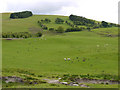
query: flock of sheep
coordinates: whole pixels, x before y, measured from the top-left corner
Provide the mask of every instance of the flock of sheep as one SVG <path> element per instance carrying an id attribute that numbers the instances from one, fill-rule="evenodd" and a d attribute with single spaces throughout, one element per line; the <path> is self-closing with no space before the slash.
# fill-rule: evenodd
<path id="1" fill-rule="evenodd" d="M 73 64 L 73 60 L 76 60 L 74 59 L 72 60 L 71 58 L 64 58 L 65 61 L 72 61 Z M 82 58 L 84 59 L 81 61 L 85 62 L 86 60 L 86 58 Z M 78 62 L 80 61 L 77 56 L 76 58 Z"/>
<path id="2" fill-rule="evenodd" d="M 72 61 L 71 59 L 69 56 L 68 58 L 64 58 L 64 61 L 71 61 L 73 62 L 74 58 Z M 85 62 L 86 60 L 86 58 L 82 58 L 84 59 L 81 61 Z M 110 44 L 105 44 L 104 47 L 108 46 Z M 80 61 L 77 56 L 76 58 L 78 62 Z M 101 45 L 96 45 L 97 48 L 101 47 L 99 46 Z"/>
<path id="3" fill-rule="evenodd" d="M 72 59 L 70 58 L 64 58 L 65 61 L 70 61 Z"/>

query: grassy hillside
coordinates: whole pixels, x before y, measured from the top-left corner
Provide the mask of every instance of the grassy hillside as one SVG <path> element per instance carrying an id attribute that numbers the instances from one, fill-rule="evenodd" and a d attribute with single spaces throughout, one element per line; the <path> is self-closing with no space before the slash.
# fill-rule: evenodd
<path id="1" fill-rule="evenodd" d="M 2 64 L 3 72 L 3 76 L 16 76 L 24 78 L 27 77 L 31 80 L 30 78 L 33 77 L 41 79 L 47 79 L 45 78 L 54 79 L 58 79 L 58 77 L 62 77 L 66 74 L 73 75 L 87 75 L 89 74 L 94 76 L 95 75 L 101 75 L 101 74 L 117 76 L 118 74 L 118 38 L 117 36 L 113 37 L 104 37 L 99 34 L 108 34 L 117 35 L 118 31 L 117 28 L 101 28 L 99 29 L 95 29 L 90 31 L 70 32 L 68 33 L 58 34 L 47 32 L 43 32 L 43 36 L 41 38 L 37 38 L 17 39 L 9 40 L 3 39 L 2 48 L 3 49 L 2 54 L 3 59 Z M 59 25 L 54 23 L 54 20 L 58 17 L 63 19 L 69 21 L 69 18 L 67 16 L 47 15 L 35 15 L 31 17 L 22 19 L 9 19 L 9 14 L 3 14 L 3 32 L 28 32 L 31 27 L 34 31 L 36 29 L 34 28 L 40 29 L 39 24 L 38 26 L 37 21 L 40 19 L 49 18 L 53 21 L 52 22 L 48 24 L 46 24 L 47 26 L 57 28 Z M 34 85 L 30 87 L 39 87 L 54 88 L 58 87 L 65 88 L 69 88 L 67 87 L 74 88 L 74 87 L 75 86 L 57 85 L 53 85 L 46 83 L 47 84 Z M 93 88 L 117 88 L 117 84 L 113 85 L 95 84 L 88 84 L 90 83 L 86 84 Z M 28 87 L 27 85 L 20 85 L 16 86 L 12 85 L 7 87 Z M 71 27 L 66 24 L 59 24 L 65 28 Z M 69 61 L 65 61 L 64 58 L 68 58 L 68 57 L 72 59 Z M 98 77 L 96 78 L 102 79 L 102 77 Z M 4 87 L 6 87 L 7 84 L 4 84 Z M 76 88 L 80 88 L 80 85 L 79 87 L 75 87 Z M 112 79 L 114 78 L 109 78 Z"/>
<path id="2" fill-rule="evenodd" d="M 90 30 L 98 34 L 106 36 L 110 36 L 109 35 L 114 37 L 118 36 L 118 31 L 119 31 L 118 27 L 114 27 L 110 28 L 103 28 Z"/>
<path id="3" fill-rule="evenodd" d="M 68 17 L 69 16 L 65 16 L 51 15 L 33 15 L 32 17 L 21 19 L 11 19 L 9 18 L 10 14 L 9 13 L 6 13 L 2 14 L 3 18 L 2 17 L 3 27 L 3 32 L 29 32 L 30 28 L 35 28 L 39 29 L 42 28 L 38 25 L 37 21 L 38 23 L 38 19 L 39 20 L 47 18 L 51 19 L 52 22 L 48 24 L 43 24 L 49 27 L 50 28 L 54 27 L 52 28 L 58 28 L 59 26 L 63 26 L 64 28 L 65 29 L 69 27 L 71 27 L 65 23 L 63 24 L 56 24 L 55 21 L 56 18 L 60 18 L 64 20 L 64 21 L 68 20 L 67 21 L 71 22 Z"/>
<path id="4" fill-rule="evenodd" d="M 86 74 L 88 73 L 93 74 L 102 73 L 102 71 L 106 72 L 104 73 L 117 74 L 117 54 L 118 56 L 117 49 L 118 42 L 117 44 L 117 38 L 111 38 L 105 37 L 107 38 L 98 36 L 95 34 L 91 32 L 87 32 L 83 31 L 85 32 L 69 33 L 67 33 L 61 36 L 62 35 L 54 36 L 46 36 L 42 39 L 35 39 L 29 38 L 31 39 L 18 40 L 14 40 L 10 41 L 6 40 L 3 40 L 3 68 L 13 68 L 30 69 L 37 72 L 38 73 L 63 73 L 82 74 Z M 72 63 L 73 62 L 66 62 L 65 63 L 64 58 L 69 57 L 73 60 L 74 59 L 76 60 Z M 84 57 L 86 58 L 86 62 L 84 62 L 82 61 Z M 79 57 L 80 61 L 79 63 L 76 58 L 77 57 Z M 97 47 L 98 44 L 101 47 Z M 8 63 L 9 61 L 9 64 L 5 64 Z M 9 47 L 8 45 L 9 43 Z"/>

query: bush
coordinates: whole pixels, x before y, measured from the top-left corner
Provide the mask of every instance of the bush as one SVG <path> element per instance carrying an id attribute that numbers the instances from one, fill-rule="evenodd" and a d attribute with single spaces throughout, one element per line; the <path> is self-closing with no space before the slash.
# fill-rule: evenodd
<path id="1" fill-rule="evenodd" d="M 60 19 L 61 18 L 56 18 L 55 22 L 58 24 L 63 24 L 64 20 Z"/>
<path id="2" fill-rule="evenodd" d="M 77 27 L 73 28 L 68 28 L 64 31 L 67 32 L 73 32 L 78 31 L 82 31 L 83 30 L 82 26 L 81 28 Z"/>
<path id="3" fill-rule="evenodd" d="M 11 13 L 10 18 L 14 19 L 19 18 L 25 18 L 29 17 L 33 15 L 31 11 L 22 11 L 24 12 Z"/>
<path id="4" fill-rule="evenodd" d="M 47 18 L 45 18 L 46 23 L 47 22 L 51 22 L 51 20 Z"/>
<path id="5" fill-rule="evenodd" d="M 54 31 L 54 28 L 49 28 L 49 31 Z"/>
<path id="6" fill-rule="evenodd" d="M 64 28 L 61 26 L 59 26 L 56 31 L 58 32 L 56 33 L 63 33 L 64 32 Z"/>
<path id="7" fill-rule="evenodd" d="M 43 35 L 41 34 L 43 33 L 40 32 L 36 33 L 37 38 L 38 37 L 41 37 Z"/>
<path id="8" fill-rule="evenodd" d="M 42 29 L 43 29 L 47 30 L 48 28 L 46 25 L 42 25 Z"/>
<path id="9" fill-rule="evenodd" d="M 47 23 L 51 22 L 51 20 L 47 18 L 43 19 L 45 20 L 41 19 L 42 24 L 43 23 Z"/>

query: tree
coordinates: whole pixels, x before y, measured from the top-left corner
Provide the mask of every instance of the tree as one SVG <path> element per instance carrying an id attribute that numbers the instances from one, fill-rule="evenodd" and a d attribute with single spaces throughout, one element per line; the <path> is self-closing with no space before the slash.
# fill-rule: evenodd
<path id="1" fill-rule="evenodd" d="M 24 12 L 11 13 L 10 18 L 14 19 L 19 18 L 25 18 L 29 17 L 33 15 L 31 11 L 22 11 Z"/>
<path id="2" fill-rule="evenodd" d="M 94 25 L 95 23 L 95 21 L 90 19 L 85 18 L 85 17 L 74 15 L 70 15 L 69 18 L 72 22 L 73 21 L 74 24 L 77 25 L 89 25 L 87 24 Z"/>
<path id="3" fill-rule="evenodd" d="M 59 26 L 56 31 L 58 32 L 56 33 L 63 33 L 64 32 L 64 28 L 61 26 Z"/>
<path id="4" fill-rule="evenodd" d="M 109 26 L 107 22 L 103 21 L 101 22 L 103 23 L 101 23 L 103 27 L 108 27 Z"/>

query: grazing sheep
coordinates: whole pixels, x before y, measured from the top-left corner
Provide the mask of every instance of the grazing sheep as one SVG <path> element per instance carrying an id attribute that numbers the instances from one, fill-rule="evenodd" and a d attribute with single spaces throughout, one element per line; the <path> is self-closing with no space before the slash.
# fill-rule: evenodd
<path id="1" fill-rule="evenodd" d="M 68 58 L 66 59 L 69 61 L 72 59 Z"/>
<path id="2" fill-rule="evenodd" d="M 68 59 L 64 58 L 65 61 Z"/>
<path id="3" fill-rule="evenodd" d="M 86 58 L 83 58 L 83 62 L 87 61 L 86 60 Z"/>
<path id="4" fill-rule="evenodd" d="M 85 59 L 82 61 L 85 62 Z"/>

